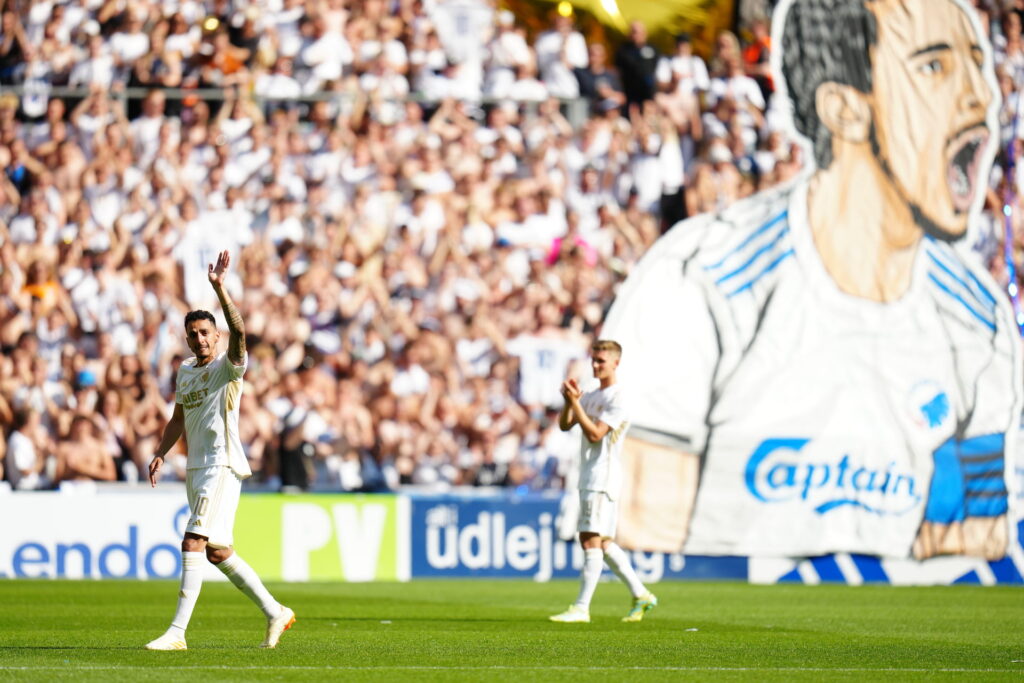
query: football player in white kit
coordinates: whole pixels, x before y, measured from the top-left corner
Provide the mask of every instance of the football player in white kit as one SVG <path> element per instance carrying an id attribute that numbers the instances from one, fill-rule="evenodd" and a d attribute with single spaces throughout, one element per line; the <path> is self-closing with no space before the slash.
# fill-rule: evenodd
<path id="1" fill-rule="evenodd" d="M 646 589 L 635 572 L 626 554 L 614 541 L 617 522 L 617 503 L 622 485 L 621 450 L 629 423 L 616 378 L 616 372 L 623 350 L 616 341 L 598 340 L 591 345 L 591 364 L 594 377 L 599 381 L 599 387 L 584 394 L 574 379 L 567 379 L 560 388 L 565 402 L 559 417 L 559 427 L 566 432 L 578 424 L 582 432 L 580 455 L 579 491 L 580 503 L 578 530 L 585 557 L 581 575 L 581 587 L 576 601 L 564 612 L 550 617 L 551 621 L 565 623 L 586 623 L 590 621 L 589 607 L 605 562 L 626 585 L 633 596 L 632 608 L 622 622 L 640 622 L 645 613 L 657 605 L 657 598 Z"/>
<path id="2" fill-rule="evenodd" d="M 220 336 L 213 315 L 206 311 L 192 311 L 184 317 L 187 343 L 194 356 L 183 363 L 177 373 L 174 412 L 149 468 L 150 480 L 154 488 L 165 456 L 184 432 L 188 447 L 186 488 L 191 515 L 185 530 L 182 546 L 182 575 L 177 609 L 170 626 L 162 636 L 146 645 L 149 650 L 186 650 L 185 632 L 201 588 L 204 562 L 208 560 L 224 573 L 232 583 L 259 606 L 267 618 L 266 635 L 261 647 L 275 648 L 281 635 L 295 622 L 294 612 L 278 603 L 264 586 L 255 572 L 232 548 L 234 519 L 240 496 L 242 480 L 252 475 L 238 433 L 239 408 L 247 359 L 243 320 L 224 286 L 224 280 L 230 261 L 229 252 L 223 251 L 208 269 L 209 280 L 222 306 L 230 333 L 227 353 L 218 353 L 217 346 Z"/>
<path id="3" fill-rule="evenodd" d="M 679 225 L 649 251 L 622 287 L 603 330 L 631 349 L 620 374 L 640 418 L 633 430 L 638 456 L 663 448 L 701 458 L 700 482 L 679 482 L 696 496 L 690 519 L 674 520 L 685 552 L 779 557 L 848 552 L 897 557 L 961 554 L 993 559 L 1005 557 L 1014 533 L 1008 518 L 1015 437 L 1021 410 L 1020 338 L 1008 300 L 985 269 L 957 242 L 983 201 L 996 141 L 996 89 L 990 48 L 971 7 L 960 0 L 785 0 L 775 14 L 776 78 L 791 106 L 794 127 L 809 143 L 817 167 L 793 185 Z"/>

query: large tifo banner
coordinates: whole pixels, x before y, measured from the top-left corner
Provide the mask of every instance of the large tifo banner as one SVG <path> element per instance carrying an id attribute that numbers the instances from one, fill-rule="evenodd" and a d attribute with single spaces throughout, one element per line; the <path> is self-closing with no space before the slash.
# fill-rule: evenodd
<path id="1" fill-rule="evenodd" d="M 791 137 L 801 143 L 804 175 L 712 215 L 697 216 L 671 229 L 644 255 L 618 292 L 601 333 L 624 347 L 618 376 L 632 424 L 627 447 L 645 485 L 626 487 L 643 494 L 623 506 L 622 545 L 697 554 L 803 558 L 837 553 L 905 561 L 967 557 L 1006 568 L 1019 556 L 1017 499 L 1022 386 L 1021 338 L 1010 297 L 987 270 L 986 255 L 973 248 L 1001 131 L 992 50 L 974 6 L 962 0 L 863 2 L 856 0 L 782 0 L 773 14 L 772 58 L 776 86 Z"/>

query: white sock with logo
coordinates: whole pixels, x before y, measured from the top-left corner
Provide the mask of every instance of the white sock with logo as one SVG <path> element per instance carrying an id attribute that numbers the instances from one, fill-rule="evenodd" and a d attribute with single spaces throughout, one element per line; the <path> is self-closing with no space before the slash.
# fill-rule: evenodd
<path id="1" fill-rule="evenodd" d="M 604 552 L 604 560 L 612 570 L 628 587 L 634 597 L 640 597 L 648 592 L 636 573 L 625 551 L 614 543 L 609 543 Z"/>
<path id="2" fill-rule="evenodd" d="M 182 551 L 182 570 L 179 597 L 176 611 L 169 630 L 175 635 L 183 638 L 201 590 L 204 565 L 207 560 L 204 552 L 188 552 Z"/>
<path id="3" fill-rule="evenodd" d="M 239 589 L 256 604 L 260 607 L 267 618 L 274 618 L 279 614 L 282 608 L 265 587 L 256 573 L 237 553 L 233 553 L 227 559 L 215 565 Z"/>
<path id="4" fill-rule="evenodd" d="M 599 548 L 589 548 L 584 550 L 584 563 L 581 574 L 581 587 L 575 605 L 584 609 L 588 609 L 600 578 L 603 567 L 603 551 Z"/>

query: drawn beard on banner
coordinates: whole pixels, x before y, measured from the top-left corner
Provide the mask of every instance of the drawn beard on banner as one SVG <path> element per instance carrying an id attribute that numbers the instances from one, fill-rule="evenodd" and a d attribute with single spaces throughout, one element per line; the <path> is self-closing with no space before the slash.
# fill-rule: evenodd
<path id="1" fill-rule="evenodd" d="M 923 230 L 926 235 L 945 242 L 955 242 L 963 237 L 964 233 L 944 229 L 935 221 L 930 218 L 926 210 L 909 195 L 893 172 L 888 160 L 882 151 L 878 139 L 876 125 L 872 122 L 869 135 L 872 154 L 875 158 L 883 172 L 910 210 L 915 224 Z M 983 180 L 974 172 L 974 159 L 983 143 L 972 139 L 964 144 L 951 163 L 954 167 L 951 172 L 961 178 L 963 183 L 972 185 L 971 176 L 975 186 Z M 966 194 L 971 191 L 972 187 L 963 193 Z"/>

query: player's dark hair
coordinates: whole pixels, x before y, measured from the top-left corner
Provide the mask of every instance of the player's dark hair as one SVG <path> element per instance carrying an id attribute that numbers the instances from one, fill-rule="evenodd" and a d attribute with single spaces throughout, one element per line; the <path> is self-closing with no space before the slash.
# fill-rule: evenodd
<path id="1" fill-rule="evenodd" d="M 791 105 L 795 129 L 812 143 L 814 158 L 819 169 L 828 169 L 833 159 L 831 134 L 819 118 L 816 105 L 817 88 L 827 82 L 850 86 L 863 93 L 872 91 L 871 50 L 877 43 L 877 23 L 875 15 L 866 7 L 866 0 L 795 0 L 789 7 L 784 20 L 782 42 L 782 72 Z"/>
<path id="2" fill-rule="evenodd" d="M 202 320 L 207 320 L 216 327 L 216 321 L 212 313 L 201 309 L 199 310 L 194 310 L 187 313 L 184 319 L 184 324 L 186 329 L 191 322 Z"/>
<path id="3" fill-rule="evenodd" d="M 95 423 L 91 419 L 85 415 L 81 414 L 77 414 L 72 420 L 71 425 L 72 430 L 77 424 L 85 424 L 89 427 L 92 432 L 95 428 Z"/>
<path id="4" fill-rule="evenodd" d="M 14 410 L 13 417 L 13 423 L 12 425 L 14 430 L 20 430 L 28 424 L 29 419 L 35 411 L 30 406 L 23 406 Z"/>

